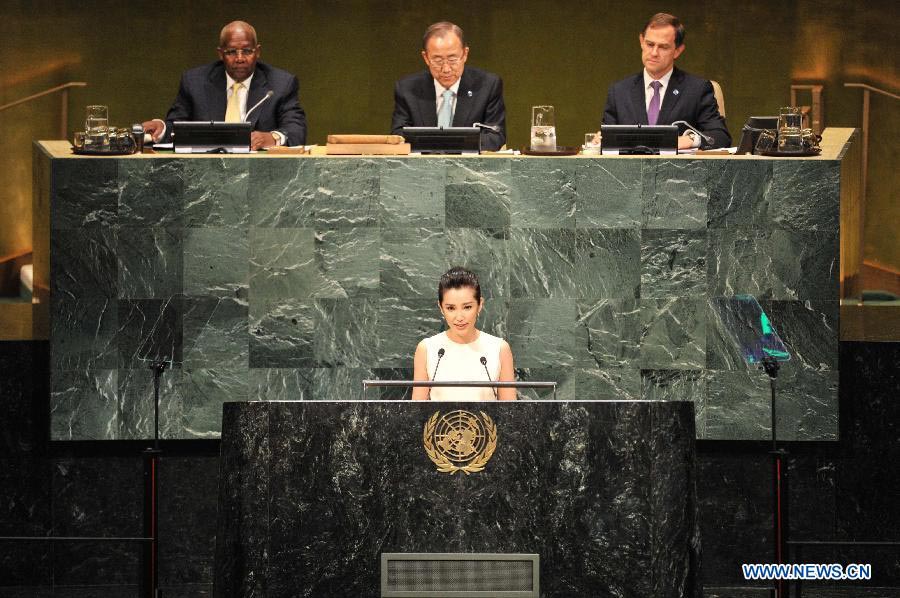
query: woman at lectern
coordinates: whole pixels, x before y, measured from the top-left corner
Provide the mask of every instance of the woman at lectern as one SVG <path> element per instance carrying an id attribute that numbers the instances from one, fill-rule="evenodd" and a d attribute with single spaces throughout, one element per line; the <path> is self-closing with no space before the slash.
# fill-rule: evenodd
<path id="1" fill-rule="evenodd" d="M 485 305 L 478 280 L 474 273 L 461 267 L 454 267 L 441 276 L 438 287 L 438 306 L 447 324 L 447 330 L 423 340 L 418 344 L 414 359 L 414 380 L 419 381 L 515 381 L 512 351 L 506 341 L 476 328 L 478 317 Z M 414 387 L 412 395 L 413 400 L 461 401 L 516 400 L 515 388 L 472 387 Z"/>

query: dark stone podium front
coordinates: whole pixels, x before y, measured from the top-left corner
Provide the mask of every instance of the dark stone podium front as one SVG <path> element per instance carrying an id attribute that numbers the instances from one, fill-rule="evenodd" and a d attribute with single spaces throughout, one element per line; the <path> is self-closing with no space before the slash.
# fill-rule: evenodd
<path id="1" fill-rule="evenodd" d="M 542 597 L 696 597 L 699 548 L 696 520 L 693 405 L 688 402 L 597 401 L 547 401 L 504 403 L 452 403 L 395 401 L 357 402 L 308 401 L 225 403 L 222 430 L 220 503 L 215 572 L 216 597 L 378 597 L 381 552 L 539 553 Z M 497 429 L 496 450 L 482 472 L 439 473 L 423 448 L 423 427 L 436 410 L 444 414 L 457 409 L 489 414 Z"/>

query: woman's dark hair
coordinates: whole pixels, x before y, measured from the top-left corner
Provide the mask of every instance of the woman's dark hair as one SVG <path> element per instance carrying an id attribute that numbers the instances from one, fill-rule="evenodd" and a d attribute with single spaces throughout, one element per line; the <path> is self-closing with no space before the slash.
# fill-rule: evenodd
<path id="1" fill-rule="evenodd" d="M 439 282 L 438 293 L 439 303 L 442 303 L 444 292 L 450 289 L 457 289 L 465 287 L 473 288 L 476 301 L 480 303 L 481 299 L 481 292 L 479 282 L 477 276 L 471 271 L 461 267 L 455 266 L 442 275 Z"/>

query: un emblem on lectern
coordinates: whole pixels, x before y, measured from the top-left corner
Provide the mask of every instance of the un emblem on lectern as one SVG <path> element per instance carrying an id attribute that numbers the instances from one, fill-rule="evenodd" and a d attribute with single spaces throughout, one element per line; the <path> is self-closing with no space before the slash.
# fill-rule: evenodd
<path id="1" fill-rule="evenodd" d="M 467 474 L 482 471 L 496 449 L 497 441 L 497 429 L 492 419 L 482 411 L 479 416 L 463 410 L 455 410 L 441 417 L 439 411 L 435 412 L 425 424 L 423 432 L 423 445 L 428 456 L 435 464 L 439 472 L 452 474 L 461 471 Z"/>

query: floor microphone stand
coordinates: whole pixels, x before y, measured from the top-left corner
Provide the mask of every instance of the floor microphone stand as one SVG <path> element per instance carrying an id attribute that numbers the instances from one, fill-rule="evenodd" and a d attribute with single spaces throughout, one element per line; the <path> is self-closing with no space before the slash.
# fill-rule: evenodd
<path id="1" fill-rule="evenodd" d="M 144 546 L 142 558 L 143 562 L 141 578 L 141 598 L 161 598 L 158 576 L 159 567 L 158 498 L 158 483 L 159 463 L 161 452 L 159 441 L 159 400 L 160 379 L 168 364 L 166 360 L 155 360 L 149 365 L 154 377 L 154 425 L 153 446 L 144 450 L 144 505 L 143 520 L 144 530 L 143 537 L 151 539 Z"/>
<path id="2" fill-rule="evenodd" d="M 784 563 L 784 548 L 787 542 L 786 505 L 784 498 L 784 494 L 787 482 L 787 473 L 784 467 L 784 460 L 787 454 L 786 450 L 778 447 L 777 441 L 776 392 L 776 382 L 780 367 L 778 360 L 767 358 L 761 362 L 761 367 L 769 377 L 771 396 L 770 410 L 771 414 L 771 435 L 772 447 L 769 453 L 773 458 L 773 529 L 775 545 L 774 555 L 776 564 Z M 776 578 L 774 588 L 775 598 L 784 598 L 784 581 Z"/>

